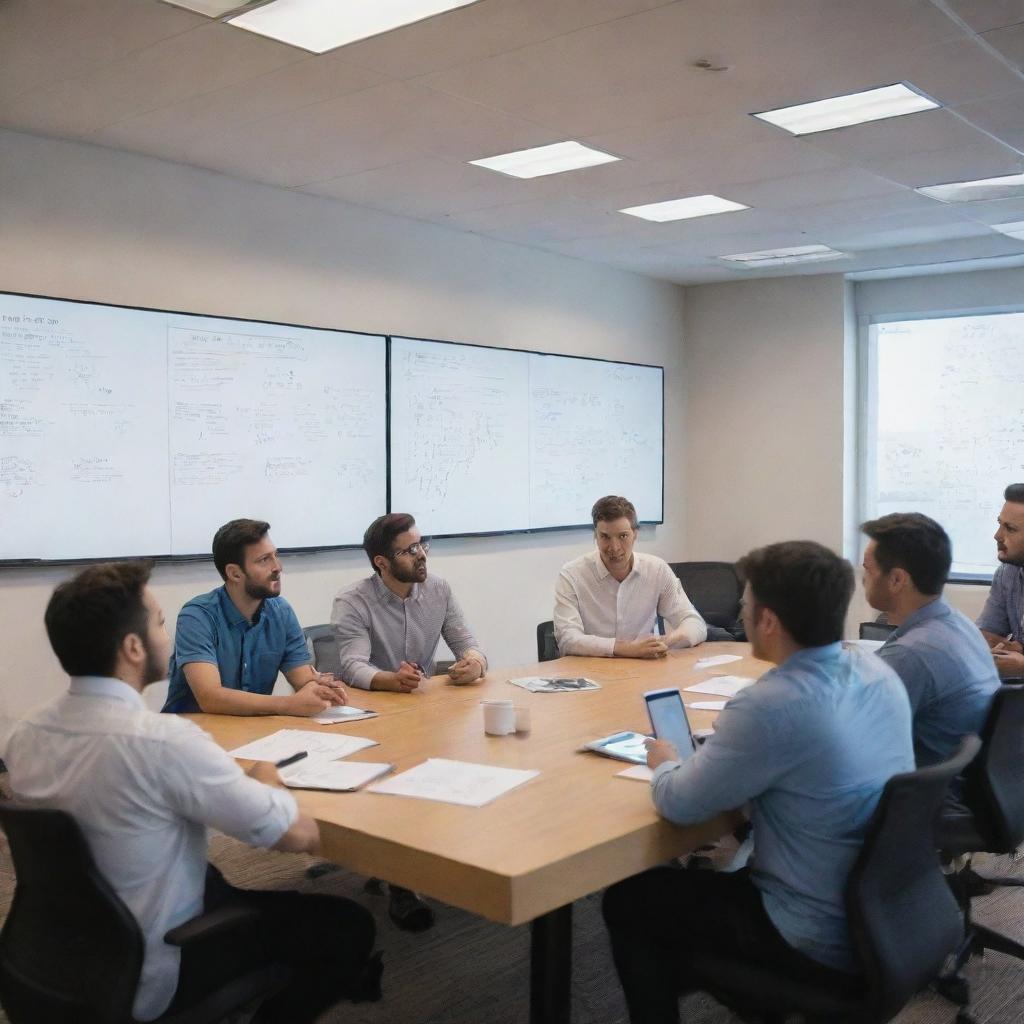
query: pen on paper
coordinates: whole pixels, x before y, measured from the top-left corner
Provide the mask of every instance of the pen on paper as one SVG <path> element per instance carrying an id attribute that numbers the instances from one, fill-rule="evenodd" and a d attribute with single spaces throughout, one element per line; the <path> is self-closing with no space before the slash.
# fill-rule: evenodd
<path id="1" fill-rule="evenodd" d="M 302 760 L 308 756 L 308 751 L 300 751 L 275 763 L 275 768 L 280 769 Z"/>

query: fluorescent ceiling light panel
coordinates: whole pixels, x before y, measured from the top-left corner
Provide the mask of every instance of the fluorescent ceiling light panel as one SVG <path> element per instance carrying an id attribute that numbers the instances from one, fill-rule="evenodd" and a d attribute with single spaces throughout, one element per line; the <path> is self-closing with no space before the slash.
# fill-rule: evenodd
<path id="1" fill-rule="evenodd" d="M 620 158 L 582 145 L 574 141 L 566 141 L 468 162 L 475 165 L 519 178 L 531 178 L 574 170 L 616 161 Z"/>
<path id="2" fill-rule="evenodd" d="M 321 53 L 449 11 L 475 3 L 480 0 L 275 0 L 229 20 L 230 24 L 315 53 Z"/>
<path id="3" fill-rule="evenodd" d="M 901 83 L 860 92 L 754 114 L 753 116 L 773 124 L 795 135 L 804 135 L 893 117 L 939 107 L 937 103 Z"/>
<path id="4" fill-rule="evenodd" d="M 248 6 L 253 0 L 164 0 L 165 3 L 190 10 L 196 13 L 202 14 L 212 18 L 220 18 L 232 11 L 237 11 Z"/>
<path id="5" fill-rule="evenodd" d="M 1006 223 L 991 225 L 992 229 L 1012 238 L 1024 240 L 1024 221 Z"/>
<path id="6" fill-rule="evenodd" d="M 700 195 L 622 209 L 617 212 L 656 222 L 665 222 L 749 209 L 749 207 L 714 195 Z"/>
<path id="7" fill-rule="evenodd" d="M 848 255 L 821 244 L 803 245 L 761 251 L 720 256 L 719 259 L 746 268 L 824 261 L 844 258 Z"/>
<path id="8" fill-rule="evenodd" d="M 970 181 L 918 187 L 917 192 L 942 202 L 951 203 L 996 200 L 1014 198 L 1024 198 L 1024 173 Z"/>

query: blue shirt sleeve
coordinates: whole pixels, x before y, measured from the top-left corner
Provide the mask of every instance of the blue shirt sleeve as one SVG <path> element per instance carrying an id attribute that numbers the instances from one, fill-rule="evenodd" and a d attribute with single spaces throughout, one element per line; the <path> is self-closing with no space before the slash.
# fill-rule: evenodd
<path id="1" fill-rule="evenodd" d="M 187 604 L 179 613 L 175 631 L 174 654 L 177 667 L 182 668 L 189 663 L 200 662 L 218 665 L 217 638 L 216 627 L 209 615 L 199 608 Z"/>
<path id="2" fill-rule="evenodd" d="M 919 708 L 930 701 L 934 687 L 932 675 L 918 654 L 899 643 L 887 643 L 876 651 L 876 655 L 892 668 L 900 678 L 907 692 L 912 710 L 916 713 Z"/>
<path id="3" fill-rule="evenodd" d="M 996 572 L 985 604 L 981 613 L 976 621 L 977 628 L 1002 636 L 1007 636 L 1015 628 L 1010 622 L 1005 580 L 1007 576 L 1007 566 L 1001 565 Z"/>
<path id="4" fill-rule="evenodd" d="M 293 668 L 312 663 L 305 637 L 294 610 L 289 604 L 285 603 L 283 610 L 282 621 L 285 632 L 285 645 L 280 668 L 282 672 L 287 672 Z"/>

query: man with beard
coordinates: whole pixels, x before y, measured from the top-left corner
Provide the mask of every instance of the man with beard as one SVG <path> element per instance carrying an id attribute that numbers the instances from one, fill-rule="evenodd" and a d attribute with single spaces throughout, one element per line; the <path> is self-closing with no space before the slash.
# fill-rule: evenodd
<path id="1" fill-rule="evenodd" d="M 341 678 L 351 685 L 366 689 L 411 693 L 419 687 L 421 680 L 434 674 L 436 648 L 442 636 L 458 660 L 447 672 L 453 683 L 470 683 L 485 675 L 488 666 L 446 581 L 427 573 L 429 542 L 423 539 L 412 515 L 392 512 L 375 520 L 365 531 L 363 546 L 375 574 L 340 592 L 334 600 L 331 617 L 338 644 Z M 434 924 L 432 908 L 410 890 L 390 885 L 389 917 L 401 929 L 420 932 Z M 370 879 L 368 891 L 378 891 L 380 882 Z"/>
<path id="2" fill-rule="evenodd" d="M 348 684 L 365 689 L 386 690 L 407 693 L 417 689 L 422 679 L 433 675 L 436 648 L 442 636 L 458 660 L 447 673 L 454 683 L 469 683 L 484 676 L 488 661 L 481 652 L 446 581 L 427 574 L 428 541 L 423 540 L 412 515 L 392 512 L 375 520 L 365 531 L 363 545 L 375 574 L 340 592 L 334 602 L 331 617 L 339 647 L 341 678 Z"/>
<path id="3" fill-rule="evenodd" d="M 282 568 L 266 522 L 239 518 L 222 526 L 214 536 L 212 558 L 225 585 L 188 601 L 179 613 L 170 665 L 170 685 L 163 711 L 179 713 L 200 711 L 219 714 L 313 716 L 331 706 L 347 703 L 344 690 L 330 674 L 319 674 L 313 669 L 303 633 L 292 607 L 280 594 Z M 284 673 L 295 692 L 281 697 L 272 694 L 279 670 Z"/>
<path id="4" fill-rule="evenodd" d="M 19 800 L 69 813 L 81 829 L 98 868 L 137 921 L 145 943 L 132 1019 L 148 1021 L 192 1005 L 243 973 L 283 960 L 293 969 L 290 985 L 261 1006 L 254 1020 L 262 1024 L 310 1024 L 342 998 L 379 998 L 380 961 L 371 955 L 375 930 L 371 914 L 346 898 L 279 891 L 235 890 L 207 860 L 207 827 L 215 828 L 253 846 L 289 852 L 315 852 L 320 842 L 316 822 L 299 811 L 293 796 L 281 786 L 274 765 L 259 761 L 246 775 L 209 735 L 186 719 L 155 714 L 142 701 L 143 688 L 166 675 L 170 643 L 161 609 L 148 585 L 150 565 L 136 562 L 95 565 L 56 587 L 45 612 L 46 633 L 63 668 L 71 677 L 69 690 L 16 725 L 5 747 L 12 789 Z M 185 952 L 163 941 L 166 933 L 196 915 L 235 905 L 251 908 L 259 916 L 244 929 L 228 930 Z"/>
<path id="5" fill-rule="evenodd" d="M 1014 678 L 1024 676 L 1024 539 L 1024 483 L 1008 485 L 1004 493 L 1004 505 L 998 517 L 998 528 L 994 535 L 997 545 L 997 557 L 1001 564 L 995 572 L 987 601 L 976 623 L 989 645 L 999 674 L 1003 678 Z"/>

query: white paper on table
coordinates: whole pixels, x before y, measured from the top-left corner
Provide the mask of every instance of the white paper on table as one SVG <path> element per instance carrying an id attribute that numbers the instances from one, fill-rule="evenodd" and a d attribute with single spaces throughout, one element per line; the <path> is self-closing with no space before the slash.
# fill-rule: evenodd
<path id="1" fill-rule="evenodd" d="M 698 701 L 687 705 L 688 708 L 699 710 L 719 711 L 723 710 L 726 705 L 727 701 Z"/>
<path id="2" fill-rule="evenodd" d="M 645 765 L 635 765 L 616 773 L 616 777 L 645 782 L 650 782 L 653 777 L 653 770 Z"/>
<path id="3" fill-rule="evenodd" d="M 693 666 L 694 670 L 700 670 L 730 663 L 736 661 L 742 660 L 742 656 L 736 655 L 724 654 L 700 659 Z"/>
<path id="4" fill-rule="evenodd" d="M 386 763 L 340 761 L 338 760 L 309 762 L 308 758 L 280 770 L 280 776 L 285 785 L 291 788 L 312 789 L 339 791 L 352 791 L 385 774 L 393 768 L 392 764 Z"/>
<path id="5" fill-rule="evenodd" d="M 854 646 L 867 651 L 872 652 L 877 651 L 887 640 L 881 640 L 859 639 L 852 641 L 845 642 L 849 646 Z"/>
<path id="6" fill-rule="evenodd" d="M 728 675 L 721 675 L 684 688 L 686 691 L 717 694 L 729 697 L 735 696 L 741 690 L 757 681 L 753 678 Z"/>
<path id="7" fill-rule="evenodd" d="M 340 758 L 378 744 L 377 741 L 368 738 L 335 733 L 290 729 L 283 729 L 228 752 L 232 757 L 275 762 L 305 750 L 310 761 L 328 761 Z"/>
<path id="8" fill-rule="evenodd" d="M 324 725 L 336 724 L 340 722 L 346 722 L 357 721 L 377 717 L 377 712 L 363 710 L 347 705 L 331 707 L 311 718 L 311 721 Z"/>
<path id="9" fill-rule="evenodd" d="M 439 758 L 431 758 L 417 766 L 381 783 L 368 787 L 371 792 L 428 799 L 474 807 L 480 807 L 538 775 L 540 771 L 511 769 Z"/>

